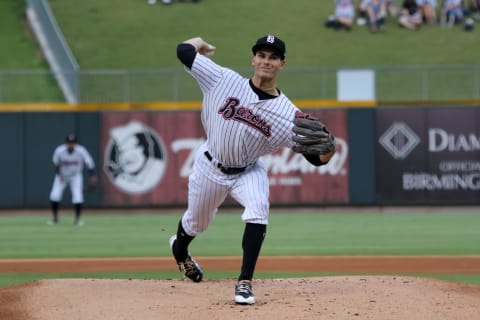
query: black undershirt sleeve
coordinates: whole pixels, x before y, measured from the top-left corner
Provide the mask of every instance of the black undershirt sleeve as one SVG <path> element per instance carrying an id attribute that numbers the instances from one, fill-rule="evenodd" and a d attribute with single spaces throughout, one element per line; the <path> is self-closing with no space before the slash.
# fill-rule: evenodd
<path id="1" fill-rule="evenodd" d="M 180 61 L 188 68 L 191 69 L 195 57 L 197 52 L 196 51 L 194 46 L 190 44 L 186 43 L 182 43 L 177 46 L 177 56 Z"/>

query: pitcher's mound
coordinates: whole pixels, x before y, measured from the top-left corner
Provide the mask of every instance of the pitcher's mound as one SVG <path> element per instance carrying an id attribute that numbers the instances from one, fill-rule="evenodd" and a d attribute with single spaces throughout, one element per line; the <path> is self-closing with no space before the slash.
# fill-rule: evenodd
<path id="1" fill-rule="evenodd" d="M 382 276 L 339 276 L 331 277 L 254 280 L 253 287 L 257 302 L 254 306 L 234 305 L 233 298 L 235 280 L 207 280 L 200 283 L 178 280 L 121 280 L 75 279 L 44 280 L 0 289 L 0 319 L 17 320 L 21 319 L 52 320 L 77 319 L 82 320 L 157 319 L 223 319 L 263 319 L 267 320 L 292 319 L 346 319 L 393 320 L 418 319 L 427 320 L 478 319 L 480 312 L 480 287 L 444 281 L 410 277 Z"/>

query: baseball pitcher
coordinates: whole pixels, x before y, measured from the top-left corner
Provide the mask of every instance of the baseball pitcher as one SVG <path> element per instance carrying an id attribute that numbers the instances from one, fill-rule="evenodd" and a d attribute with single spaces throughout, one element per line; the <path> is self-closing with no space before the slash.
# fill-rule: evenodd
<path id="1" fill-rule="evenodd" d="M 334 137 L 320 121 L 300 111 L 276 85 L 277 74 L 285 67 L 286 47 L 284 41 L 273 35 L 268 35 L 258 39 L 252 48 L 253 55 L 251 61 L 254 71 L 253 76 L 249 79 L 228 68 L 222 67 L 211 60 L 216 48 L 199 37 L 187 40 L 177 46 L 177 55 L 188 73 L 192 75 L 197 82 L 203 94 L 201 118 L 207 139 L 196 155 L 192 173 L 189 178 L 188 207 L 178 225 L 177 233 L 170 238 L 170 247 L 180 270 L 184 275 L 195 282 L 200 282 L 203 277 L 203 271 L 199 264 L 189 255 L 188 247 L 195 236 L 204 231 L 213 220 L 219 207 L 229 194 L 245 208 L 241 217 L 245 225 L 242 242 L 243 254 L 241 270 L 235 288 L 235 303 L 240 304 L 255 304 L 255 299 L 252 289 L 252 281 L 255 267 L 266 232 L 269 214 L 269 183 L 266 169 L 258 158 L 284 147 L 290 147 L 295 152 L 302 153 L 308 161 L 317 166 L 326 164 L 335 153 Z"/>

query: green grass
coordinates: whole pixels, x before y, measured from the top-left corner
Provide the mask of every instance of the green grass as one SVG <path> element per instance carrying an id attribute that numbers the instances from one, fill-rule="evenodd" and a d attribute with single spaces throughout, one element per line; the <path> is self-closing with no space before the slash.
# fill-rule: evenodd
<path id="1" fill-rule="evenodd" d="M 262 256 L 289 255 L 480 255 L 479 214 L 462 210 L 401 210 L 389 213 L 376 210 L 369 212 L 356 213 L 351 209 L 340 210 L 333 212 L 319 213 L 314 210 L 291 213 L 287 210 L 273 209 L 267 235 L 262 251 Z M 152 213 L 123 214 L 107 213 L 85 213 L 86 226 L 79 228 L 74 227 L 72 214 L 65 209 L 61 215 L 60 225 L 52 227 L 45 224 L 50 214 L 5 214 L 0 216 L 0 259 L 15 258 L 58 258 L 170 256 L 167 240 L 175 231 L 181 212 L 173 211 L 168 213 L 152 210 Z M 206 232 L 197 237 L 190 248 L 197 256 L 241 255 L 241 237 L 243 229 L 239 211 L 222 209 Z M 178 278 L 179 274 L 175 271 L 160 272 L 68 273 L 10 273 L 0 274 L 0 287 L 46 278 L 118 278 L 159 279 Z M 418 275 L 421 276 L 475 284 L 480 284 L 480 275 Z M 319 276 L 330 275 L 323 273 L 282 273 L 258 272 L 256 278 Z M 206 278 L 234 278 L 238 273 L 208 270 Z"/>
<path id="2" fill-rule="evenodd" d="M 273 10 L 260 9 L 254 0 L 227 2 L 219 0 L 210 0 L 197 4 L 176 4 L 167 7 L 160 4 L 151 7 L 141 0 L 123 0 L 120 5 L 117 0 L 50 0 L 50 5 L 69 44 L 83 69 L 151 69 L 179 67 L 175 52 L 175 45 L 185 39 L 199 35 L 215 44 L 218 49 L 216 59 L 221 63 L 237 67 L 248 66 L 251 53 L 250 48 L 256 38 L 267 33 L 279 34 L 287 43 L 288 65 L 292 67 L 354 67 L 400 65 L 477 64 L 479 45 L 476 32 L 466 33 L 459 27 L 448 29 L 437 27 L 425 27 L 419 32 L 411 32 L 398 27 L 393 17 L 387 20 L 387 31 L 382 34 L 371 35 L 365 27 L 356 27 L 350 32 L 336 32 L 324 27 L 325 20 L 333 11 L 333 1 L 316 1 L 303 0 L 284 2 L 279 8 L 277 0 L 262 1 L 262 8 L 277 8 Z M 47 66 L 27 26 L 25 18 L 25 2 L 21 0 L 5 0 L 0 2 L 0 40 L 0 69 L 45 69 Z"/>
<path id="3" fill-rule="evenodd" d="M 176 3 L 170 6 L 157 5 L 149 6 L 144 0 L 123 0 L 120 5 L 117 0 L 50 0 L 51 7 L 82 70 L 114 69 L 133 70 L 182 70 L 175 53 L 175 46 L 184 39 L 200 35 L 218 47 L 215 61 L 249 74 L 250 48 L 257 37 L 271 32 L 282 37 L 287 43 L 287 72 L 280 77 L 279 86 L 293 99 L 336 99 L 335 69 L 350 67 L 379 68 L 389 66 L 411 66 L 478 65 L 479 42 L 477 32 L 464 32 L 460 26 L 450 29 L 426 26 L 419 33 L 401 29 L 393 18 L 387 19 L 386 32 L 381 34 L 370 34 L 366 27 L 356 27 L 350 32 L 330 30 L 324 27 L 324 22 L 333 11 L 333 1 L 317 1 L 303 0 L 278 3 L 274 0 L 265 0 L 260 8 L 256 0 L 233 1 L 209 0 L 196 4 Z M 126 80 L 119 76 L 93 76 L 81 74 L 81 97 L 83 102 L 120 101 L 199 100 L 199 91 L 192 81 L 182 79 L 179 88 L 172 88 L 179 79 L 171 75 L 134 75 Z M 463 74 L 445 72 L 441 75 L 428 74 L 432 88 L 428 92 L 428 96 L 418 91 L 423 85 L 423 75 L 411 71 L 379 72 L 377 91 L 379 100 L 393 100 L 456 99 L 479 98 L 478 93 L 472 86 L 480 71 L 470 68 Z M 0 69 L 47 69 L 47 65 L 40 54 L 33 38 L 26 30 L 23 0 L 6 0 L 0 2 L 0 30 L 8 30 L 0 35 Z M 25 79 L 3 79 L 9 86 L 0 97 L 3 101 L 61 101 L 62 98 L 50 77 L 44 76 L 25 86 Z M 129 81 L 129 97 L 125 98 L 124 82 Z M 300 68 L 318 71 L 291 72 Z"/>
<path id="4" fill-rule="evenodd" d="M 469 212 L 424 214 L 411 212 L 397 213 L 363 213 L 359 214 L 345 213 L 287 213 L 279 210 L 272 213 L 266 239 L 261 252 L 265 255 L 464 255 L 480 255 L 480 234 L 478 227 L 480 223 L 480 215 Z M 59 225 L 53 227 L 46 225 L 47 215 L 14 215 L 0 216 L 0 258 L 32 258 L 169 256 L 168 238 L 175 233 L 180 214 L 134 214 L 126 215 L 104 214 L 86 215 L 86 227 L 78 228 L 73 226 L 73 218 L 65 212 Z M 240 241 L 243 230 L 243 224 L 240 219 L 240 212 L 233 213 L 220 213 L 207 231 L 198 236 L 191 246 L 196 255 L 208 256 L 241 255 Z"/>
<path id="5" fill-rule="evenodd" d="M 322 66 L 345 67 L 396 65 L 478 63 L 479 45 L 476 32 L 466 33 L 461 28 L 445 29 L 438 27 L 425 27 L 419 32 L 413 32 L 400 28 L 392 17 L 387 21 L 386 32 L 381 34 L 370 34 L 366 27 L 356 27 L 350 32 L 336 32 L 324 27 L 324 23 L 333 10 L 333 1 L 317 1 L 303 0 L 282 2 L 280 7 L 277 0 L 264 0 L 260 8 L 256 0 L 232 1 L 210 0 L 195 4 L 176 4 L 167 7 L 162 5 L 148 6 L 145 1 L 125 0 L 119 6 L 116 0 L 85 0 L 80 2 L 72 0 L 51 0 L 51 6 L 82 67 L 87 69 L 110 68 L 166 68 L 178 65 L 174 51 L 177 43 L 185 39 L 199 35 L 216 45 L 218 49 L 216 59 L 221 63 L 237 67 L 248 66 L 253 42 L 260 36 L 269 33 L 277 34 L 287 42 L 288 66 Z"/>
<path id="6" fill-rule="evenodd" d="M 25 69 L 45 69 L 47 66 L 39 50 L 35 44 L 33 36 L 29 31 L 24 16 L 24 1 L 16 0 L 2 0 L 0 3 L 0 30 L 3 30 L 0 33 L 0 70 Z"/>
<path id="7" fill-rule="evenodd" d="M 56 83 L 48 72 L 48 65 L 35 41 L 33 34 L 31 33 L 25 18 L 25 9 L 23 0 L 1 0 L 0 5 L 0 83 L 0 102 L 4 101 L 9 102 L 40 101 L 62 101 L 63 97 Z M 15 72 L 19 70 L 25 70 L 25 72 Z"/>

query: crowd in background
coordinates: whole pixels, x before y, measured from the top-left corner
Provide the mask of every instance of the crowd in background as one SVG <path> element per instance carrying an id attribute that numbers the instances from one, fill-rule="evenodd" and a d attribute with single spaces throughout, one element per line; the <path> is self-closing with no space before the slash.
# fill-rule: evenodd
<path id="1" fill-rule="evenodd" d="M 480 20 L 480 0 L 366 0 L 334 0 L 335 6 L 334 14 L 330 16 L 326 22 L 326 26 L 335 30 L 345 29 L 346 30 L 351 30 L 355 24 L 362 26 L 366 25 L 372 33 L 384 31 L 384 24 L 387 19 L 393 19 L 398 22 L 398 25 L 410 30 L 419 30 L 423 24 L 432 26 L 437 25 L 444 27 L 452 27 L 456 25 L 463 25 L 465 30 L 472 31 L 475 20 Z"/>

